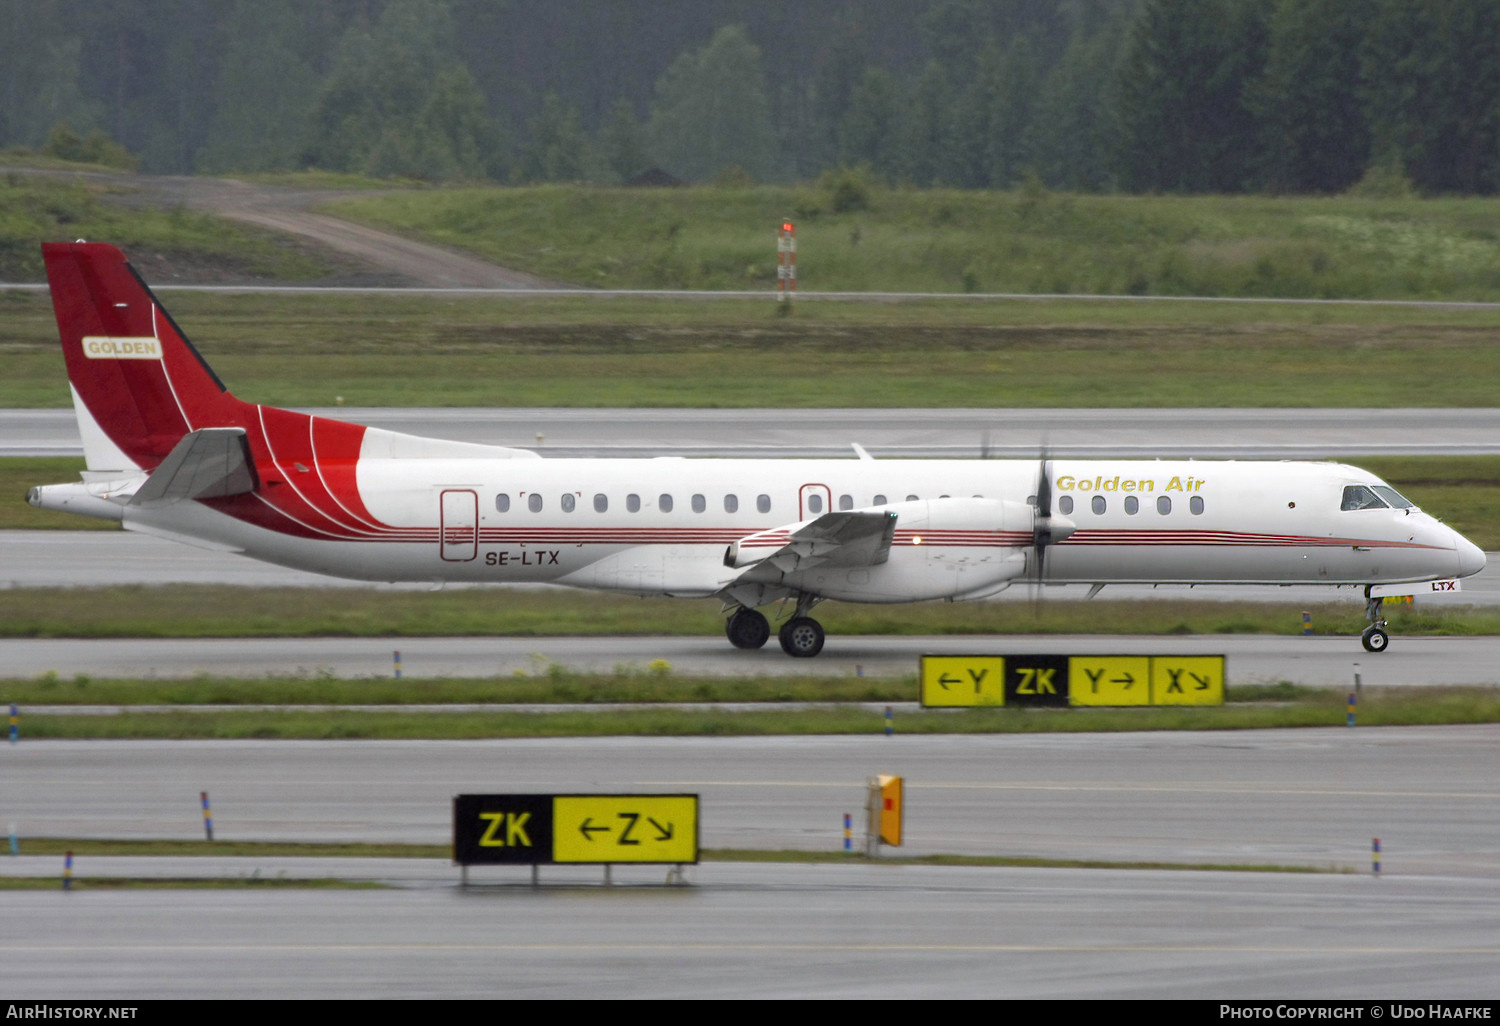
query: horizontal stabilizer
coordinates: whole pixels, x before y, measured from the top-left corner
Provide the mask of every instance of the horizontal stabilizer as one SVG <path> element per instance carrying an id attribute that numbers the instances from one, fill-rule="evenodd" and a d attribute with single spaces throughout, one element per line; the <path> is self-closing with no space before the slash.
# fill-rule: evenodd
<path id="1" fill-rule="evenodd" d="M 148 508 L 191 499 L 220 498 L 252 492 L 257 489 L 257 479 L 250 453 L 245 430 L 241 428 L 207 428 L 186 434 L 134 494 L 129 505 Z"/>

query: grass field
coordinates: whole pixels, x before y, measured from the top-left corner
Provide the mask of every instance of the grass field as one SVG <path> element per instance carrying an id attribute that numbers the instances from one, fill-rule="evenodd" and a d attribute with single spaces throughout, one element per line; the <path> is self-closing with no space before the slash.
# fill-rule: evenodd
<path id="1" fill-rule="evenodd" d="M 1491 406 L 1500 400 L 1500 311 L 1386 307 L 1321 307 L 1113 302 L 941 300 L 904 303 L 804 302 L 792 318 L 777 318 L 774 299 L 675 301 L 635 297 L 457 298 L 390 295 L 222 295 L 164 292 L 161 299 L 232 390 L 243 399 L 286 406 L 408 406 L 885 407 L 1386 407 Z M 0 292 L 1 406 L 62 407 L 69 401 L 50 302 L 44 292 Z"/>
<path id="2" fill-rule="evenodd" d="M 40 242 L 83 238 L 110 242 L 129 252 L 134 263 L 150 278 L 153 271 L 165 273 L 174 266 L 193 267 L 195 280 L 212 280 L 216 276 L 298 281 L 317 279 L 331 272 L 328 266 L 310 254 L 306 247 L 277 234 L 182 208 L 164 210 L 107 202 L 109 195 L 121 196 L 126 190 L 82 179 L 46 179 L 0 170 L 0 281 L 37 282 L 45 279 Z"/>
<path id="3" fill-rule="evenodd" d="M 1323 198 L 1090 196 L 1031 190 L 996 192 L 868 188 L 863 208 L 838 212 L 832 192 L 815 186 L 792 187 L 644 189 L 535 186 L 406 191 L 330 204 L 327 211 L 470 252 L 544 277 L 595 287 L 729 289 L 772 286 L 776 275 L 775 230 L 784 218 L 797 222 L 799 286 L 815 290 L 1144 294 L 1500 300 L 1500 201 Z"/>
<path id="4" fill-rule="evenodd" d="M 30 855 L 62 855 L 68 851 L 81 858 L 107 856 L 122 857 L 353 858 L 399 858 L 452 860 L 452 844 L 343 842 L 337 843 L 217 840 L 128 839 L 42 837 L 23 840 L 20 853 Z M 699 849 L 701 862 L 873 863 L 884 865 L 988 866 L 1277 872 L 1302 873 L 1343 872 L 1334 868 L 1306 867 L 1264 863 L 1175 863 L 1136 861 L 1047 859 L 1032 857 L 937 854 L 906 857 L 884 852 L 874 861 L 862 852 L 774 849 Z M 260 875 L 219 879 L 163 880 L 159 878 L 89 877 L 82 872 L 72 880 L 73 889 L 162 888 L 221 886 L 261 887 L 270 884 L 283 887 L 314 887 L 334 885 L 333 881 L 288 879 Z M 0 877 L 0 889 L 57 889 L 58 878 Z M 375 887 L 381 884 L 349 882 L 347 886 Z"/>
<path id="5" fill-rule="evenodd" d="M 782 707 L 786 701 L 767 701 L 763 709 L 727 710 L 706 703 L 696 707 L 654 708 L 649 704 L 603 712 L 564 706 L 555 711 L 509 711 L 495 708 L 422 711 L 280 707 L 266 710 L 228 702 L 216 709 L 140 710 L 61 714 L 20 712 L 24 740 L 56 738 L 123 738 L 446 739 L 622 736 L 731 736 L 884 734 L 888 723 L 882 711 L 849 704 L 849 699 L 824 699 L 815 706 Z M 1174 730 L 1233 730 L 1345 725 L 1346 698 L 1339 690 L 1287 688 L 1285 701 L 1236 702 L 1214 707 L 926 710 L 904 711 L 890 722 L 898 734 L 1105 732 Z M 1495 722 L 1500 719 L 1500 688 L 1368 688 L 1359 705 L 1358 722 L 1364 726 Z M 0 700 L 21 703 L 19 685 L 0 682 Z M 95 682 L 59 682 L 59 690 L 89 691 Z M 914 701 L 917 686 L 908 680 L 903 697 L 876 701 Z M 739 690 L 736 682 L 717 681 L 716 686 L 731 693 Z M 498 693 L 506 690 L 507 680 L 488 682 Z M 242 682 L 244 691 L 259 691 L 256 682 Z M 139 690 L 157 690 L 150 681 Z M 45 688 L 51 681 L 29 685 Z"/>
<path id="6" fill-rule="evenodd" d="M 1500 311 L 1422 308 L 964 299 L 964 289 L 1039 292 L 1469 300 L 1500 300 L 1500 201 L 1078 196 L 871 189 L 866 209 L 836 213 L 820 188 L 634 190 L 559 187 L 400 190 L 339 205 L 337 210 L 551 277 L 585 285 L 763 289 L 765 299 L 670 301 L 637 297 L 228 296 L 162 292 L 163 298 L 221 375 L 242 398 L 279 405 L 581 406 L 1003 406 L 1488 406 L 1500 401 Z M 329 271 L 297 244 L 188 211 L 139 209 L 107 202 L 103 186 L 5 173 L 0 185 L 0 279 L 41 281 L 39 240 L 82 236 L 118 242 L 153 284 L 169 285 L 178 274 L 312 280 Z M 50 305 L 45 293 L 0 292 L 0 406 L 35 407 L 67 404 Z M 910 303 L 800 301 L 792 317 L 779 317 L 773 298 L 775 226 L 787 214 L 799 217 L 803 288 L 948 292 L 951 299 Z M 363 181 L 293 176 L 290 185 L 368 185 Z"/>

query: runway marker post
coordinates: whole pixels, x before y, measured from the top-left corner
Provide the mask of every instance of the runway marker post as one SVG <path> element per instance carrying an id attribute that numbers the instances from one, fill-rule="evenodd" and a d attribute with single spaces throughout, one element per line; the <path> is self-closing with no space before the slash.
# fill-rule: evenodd
<path id="1" fill-rule="evenodd" d="M 1303 636 L 1311 636 L 1313 633 L 1311 622 L 1311 615 L 1309 611 L 1302 611 L 1303 629 Z"/>
<path id="2" fill-rule="evenodd" d="M 394 673 L 395 679 L 401 679 L 402 675 L 402 658 L 399 650 L 393 651 Z"/>
<path id="3" fill-rule="evenodd" d="M 73 854 L 70 850 L 65 853 L 65 862 L 62 888 L 66 891 L 71 889 L 72 874 L 73 866 Z"/>
<path id="4" fill-rule="evenodd" d="M 1374 838 L 1372 842 L 1372 856 L 1373 874 L 1377 876 L 1381 873 L 1381 858 L 1380 854 L 1381 850 L 1379 838 Z"/>
<path id="5" fill-rule="evenodd" d="M 778 312 L 784 315 L 791 314 L 796 288 L 796 249 L 795 226 L 791 221 L 783 221 L 778 232 Z"/>
<path id="6" fill-rule="evenodd" d="M 10 853 L 13 857 L 19 854 L 19 840 L 14 822 L 8 823 L 8 832 Z"/>
<path id="7" fill-rule="evenodd" d="M 885 736 L 890 737 L 893 733 L 893 707 L 887 706 L 885 712 Z"/>
<path id="8" fill-rule="evenodd" d="M 206 838 L 209 842 L 213 842 L 213 826 L 208 792 L 200 792 L 201 803 L 204 819 Z"/>
<path id="9" fill-rule="evenodd" d="M 18 707 L 14 704 L 10 704 L 9 727 L 9 739 L 12 744 L 17 743 L 19 736 L 19 718 Z"/>
<path id="10" fill-rule="evenodd" d="M 852 821 L 851 814 L 845 813 L 843 817 L 844 830 L 843 849 L 846 852 L 852 852 Z"/>
<path id="11" fill-rule="evenodd" d="M 1355 726 L 1356 718 L 1356 694 L 1353 692 L 1349 692 L 1347 701 L 1346 726 L 1351 728 Z"/>

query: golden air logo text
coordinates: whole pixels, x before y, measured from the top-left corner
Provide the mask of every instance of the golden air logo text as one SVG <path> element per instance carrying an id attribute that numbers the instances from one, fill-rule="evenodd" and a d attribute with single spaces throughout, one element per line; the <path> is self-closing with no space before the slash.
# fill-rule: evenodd
<path id="1" fill-rule="evenodd" d="M 1156 492 L 1158 483 L 1153 479 L 1123 479 L 1118 476 L 1106 479 L 1101 476 L 1091 479 L 1078 479 L 1068 474 L 1057 477 L 1056 488 L 1061 491 L 1146 492 Z M 1190 476 L 1186 478 L 1174 476 L 1164 486 L 1163 491 L 1177 491 L 1196 492 L 1206 483 L 1203 479 Z"/>
<path id="2" fill-rule="evenodd" d="M 82 340 L 83 351 L 89 359 L 123 359 L 160 360 L 162 356 L 160 342 L 155 337 L 130 337 L 84 336 Z"/>

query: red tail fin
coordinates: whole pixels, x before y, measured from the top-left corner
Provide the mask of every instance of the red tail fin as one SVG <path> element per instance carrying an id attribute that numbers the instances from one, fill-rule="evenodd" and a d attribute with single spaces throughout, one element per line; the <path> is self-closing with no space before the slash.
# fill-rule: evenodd
<path id="1" fill-rule="evenodd" d="M 244 418 L 240 402 L 231 396 L 117 248 L 104 243 L 43 243 L 47 273 L 89 470 L 154 469 L 186 433 L 200 428 L 239 425 Z"/>

